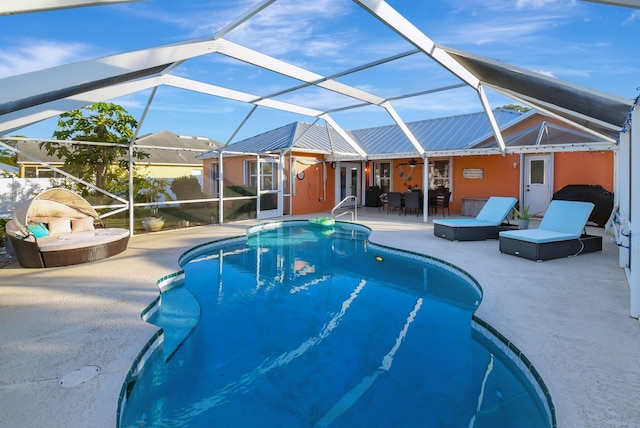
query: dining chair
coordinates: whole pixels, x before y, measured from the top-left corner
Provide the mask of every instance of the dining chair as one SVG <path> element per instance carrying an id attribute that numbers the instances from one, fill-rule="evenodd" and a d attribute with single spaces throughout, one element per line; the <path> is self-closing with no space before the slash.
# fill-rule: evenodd
<path id="1" fill-rule="evenodd" d="M 402 204 L 402 194 L 399 192 L 389 192 L 388 195 L 388 209 L 387 213 L 397 210 L 401 213 L 403 209 Z"/>
<path id="2" fill-rule="evenodd" d="M 437 213 L 438 208 L 442 209 L 442 213 L 444 218 L 444 210 L 446 209 L 450 216 L 449 204 L 450 202 L 451 191 L 447 191 L 442 195 L 438 195 L 434 200 L 430 201 L 430 209 L 434 209 L 434 214 L 438 214 Z"/>
<path id="3" fill-rule="evenodd" d="M 404 195 L 404 199 L 405 205 L 404 203 L 405 216 L 409 210 L 410 211 L 415 210 L 418 217 L 419 216 L 420 210 L 420 192 L 416 191 L 408 192 Z"/>

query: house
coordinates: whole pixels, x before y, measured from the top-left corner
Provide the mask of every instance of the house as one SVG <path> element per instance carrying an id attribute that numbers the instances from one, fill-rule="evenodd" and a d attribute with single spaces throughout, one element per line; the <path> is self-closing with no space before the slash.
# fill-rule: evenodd
<path id="1" fill-rule="evenodd" d="M 615 145 L 553 119 L 532 111 L 527 113 L 497 108 L 493 113 L 505 143 L 505 151 L 500 149 L 484 112 L 474 113 L 407 123 L 407 127 L 418 142 L 417 148 L 397 125 L 386 126 L 350 131 L 343 135 L 329 126 L 297 122 L 252 137 L 200 156 L 203 162 L 205 194 L 215 197 L 220 193 L 220 176 L 225 186 L 245 186 L 256 188 L 263 195 L 270 194 L 273 202 L 267 212 L 257 211 L 260 217 L 329 211 L 344 199 L 352 195 L 359 205 L 378 206 L 378 192 L 448 188 L 452 191 L 450 211 L 473 216 L 490 195 L 514 196 L 538 213 L 543 213 L 555 192 L 570 184 L 598 185 L 613 193 Z"/>
<path id="2" fill-rule="evenodd" d="M 197 137 L 180 135 L 165 130 L 139 137 L 136 141 L 136 148 L 149 154 L 148 158 L 140 160 L 134 160 L 134 168 L 138 169 L 142 175 L 148 175 L 152 177 L 170 179 L 182 176 L 193 175 L 200 179 L 202 175 L 202 162 L 195 157 L 221 145 L 220 143 L 205 137 Z M 54 155 L 48 156 L 46 151 L 32 141 L 23 141 L 17 142 L 17 164 L 19 168 L 19 177 L 24 178 L 49 178 L 58 176 L 54 168 L 61 168 L 64 164 L 64 160 Z"/>

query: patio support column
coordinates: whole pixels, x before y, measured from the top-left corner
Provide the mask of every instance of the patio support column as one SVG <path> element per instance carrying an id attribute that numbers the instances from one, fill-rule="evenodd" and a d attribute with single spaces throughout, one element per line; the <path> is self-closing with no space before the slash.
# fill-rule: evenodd
<path id="1" fill-rule="evenodd" d="M 640 168 L 637 167 L 640 165 L 640 110 L 636 108 L 631 114 L 629 146 L 630 153 L 629 172 L 630 197 L 629 224 L 630 263 L 628 276 L 628 280 L 630 287 L 630 315 L 635 318 L 640 318 Z"/>
<path id="2" fill-rule="evenodd" d="M 429 192 L 429 166 L 428 164 L 429 160 L 428 155 L 425 154 L 423 158 L 423 177 L 422 181 L 423 197 L 423 222 L 428 222 L 429 198 L 428 196 Z"/>
<path id="3" fill-rule="evenodd" d="M 615 156 L 615 165 L 614 172 L 615 176 L 614 201 L 614 207 L 618 208 L 617 219 L 613 219 L 618 247 L 618 261 L 619 267 L 625 269 L 628 275 L 630 250 L 629 247 L 628 228 L 630 203 L 631 163 L 631 131 L 626 132 L 621 132 L 619 138 L 619 148 Z"/>

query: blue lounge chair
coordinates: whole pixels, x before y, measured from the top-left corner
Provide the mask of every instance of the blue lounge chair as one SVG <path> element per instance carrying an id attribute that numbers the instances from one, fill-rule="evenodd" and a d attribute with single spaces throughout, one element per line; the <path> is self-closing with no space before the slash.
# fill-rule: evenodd
<path id="1" fill-rule="evenodd" d="M 594 203 L 588 202 L 552 200 L 538 228 L 523 230 L 503 231 L 499 233 L 499 246 L 500 252 L 525 258 L 532 260 L 539 261 L 578 255 L 589 252 L 602 251 L 602 236 L 587 235 L 584 231 L 586 224 L 594 207 Z"/>
<path id="2" fill-rule="evenodd" d="M 439 219 L 433 220 L 434 228 L 434 235 L 440 237 L 453 241 L 474 241 L 492 239 L 498 239 L 500 231 L 509 230 L 517 227 L 504 222 L 518 200 L 512 197 L 502 197 L 494 196 L 489 198 L 482 209 L 474 219 Z"/>

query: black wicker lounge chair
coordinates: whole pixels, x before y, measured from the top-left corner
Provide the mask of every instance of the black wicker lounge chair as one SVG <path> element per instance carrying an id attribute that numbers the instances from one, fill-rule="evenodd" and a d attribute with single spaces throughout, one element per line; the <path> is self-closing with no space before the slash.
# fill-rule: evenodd
<path id="1" fill-rule="evenodd" d="M 577 255 L 602 250 L 602 236 L 587 235 L 584 228 L 595 205 L 590 202 L 552 200 L 538 228 L 524 230 L 504 231 L 499 233 L 499 248 L 500 252 L 525 258 L 536 261 L 540 261 Z"/>
<path id="2" fill-rule="evenodd" d="M 498 239 L 500 230 L 501 231 L 514 229 L 518 227 L 504 222 L 518 200 L 512 197 L 504 197 L 494 196 L 489 198 L 481 210 L 475 218 L 471 219 L 437 219 L 433 220 L 434 228 L 434 235 L 440 237 L 453 241 L 475 241 L 493 239 Z"/>

